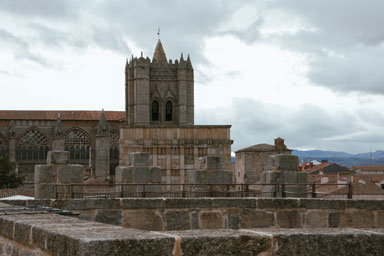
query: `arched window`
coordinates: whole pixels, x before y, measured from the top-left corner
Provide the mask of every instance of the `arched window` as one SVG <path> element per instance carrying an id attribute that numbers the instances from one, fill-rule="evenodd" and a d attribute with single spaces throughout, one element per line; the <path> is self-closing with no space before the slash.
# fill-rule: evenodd
<path id="1" fill-rule="evenodd" d="M 115 175 L 115 168 L 118 166 L 119 162 L 119 146 L 120 132 L 117 130 L 112 130 L 110 134 L 110 175 Z"/>
<path id="2" fill-rule="evenodd" d="M 87 134 L 81 130 L 79 129 L 73 129 L 68 133 L 66 134 L 65 141 L 65 149 L 70 152 L 70 157 L 71 163 L 76 163 L 83 164 L 87 162 L 89 158 L 89 139 Z"/>
<path id="3" fill-rule="evenodd" d="M 167 101 L 166 103 L 165 114 L 165 120 L 168 121 L 172 121 L 172 103 L 171 101 Z"/>
<path id="4" fill-rule="evenodd" d="M 153 101 L 152 104 L 152 121 L 159 121 L 159 105 L 157 101 Z"/>
<path id="5" fill-rule="evenodd" d="M 20 138 L 17 145 L 16 152 L 16 156 L 17 160 L 28 161 L 41 161 L 46 160 L 48 150 L 49 151 L 47 138 L 43 133 L 35 129 L 32 129 L 25 132 Z"/>

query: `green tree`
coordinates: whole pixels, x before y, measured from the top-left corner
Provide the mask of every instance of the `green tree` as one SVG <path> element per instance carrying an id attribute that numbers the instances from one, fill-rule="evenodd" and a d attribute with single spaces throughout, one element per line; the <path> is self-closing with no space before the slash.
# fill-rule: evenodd
<path id="1" fill-rule="evenodd" d="M 0 188 L 15 188 L 22 184 L 23 178 L 23 177 L 18 176 L 15 171 L 15 164 L 10 162 L 8 158 L 6 157 L 0 157 Z"/>

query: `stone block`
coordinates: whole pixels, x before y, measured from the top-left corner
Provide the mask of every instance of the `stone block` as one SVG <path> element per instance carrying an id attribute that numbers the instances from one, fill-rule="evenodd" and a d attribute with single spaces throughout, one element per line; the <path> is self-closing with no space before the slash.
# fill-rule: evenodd
<path id="1" fill-rule="evenodd" d="M 143 230 L 155 231 L 159 231 L 163 230 L 163 225 L 161 216 L 160 216 L 153 210 L 149 210 L 145 209 L 143 210 L 127 210 L 123 211 L 123 219 L 122 223 L 123 227 L 129 228 L 133 228 Z"/>
<path id="2" fill-rule="evenodd" d="M 272 198 L 258 198 L 257 201 L 257 208 L 262 209 L 269 209 L 267 208 L 276 209 L 287 209 L 298 208 L 299 206 L 299 200 L 297 199 L 292 199 Z"/>
<path id="3" fill-rule="evenodd" d="M 84 179 L 85 167 L 82 165 L 74 164 L 70 164 L 72 165 L 67 165 L 59 166 L 58 171 L 58 181 L 62 183 L 83 183 Z"/>
<path id="4" fill-rule="evenodd" d="M 384 228 L 384 210 L 380 210 L 382 211 L 377 211 L 377 220 L 376 227 L 379 228 Z"/>
<path id="5" fill-rule="evenodd" d="M 191 229 L 199 229 L 199 213 L 197 212 L 192 212 L 191 215 Z"/>
<path id="6" fill-rule="evenodd" d="M 324 210 L 310 210 L 305 214 L 304 227 L 307 228 L 327 228 L 328 226 L 328 212 Z"/>
<path id="7" fill-rule="evenodd" d="M 308 182 L 308 176 L 306 172 L 298 172 L 297 175 L 297 183 L 302 184 L 307 184 Z"/>
<path id="8" fill-rule="evenodd" d="M 47 164 L 69 164 L 70 154 L 70 152 L 69 151 L 65 151 L 53 150 L 54 151 L 49 151 L 47 155 Z"/>
<path id="9" fill-rule="evenodd" d="M 298 171 L 298 165 L 299 161 L 298 156 L 294 155 L 286 154 L 279 154 L 277 155 L 270 155 L 268 159 L 268 170 L 281 170 Z"/>
<path id="10" fill-rule="evenodd" d="M 219 212 L 200 212 L 199 217 L 199 228 L 202 229 L 220 229 L 224 228 L 223 223 L 223 218 L 221 213 Z"/>
<path id="11" fill-rule="evenodd" d="M 380 210 L 384 209 L 384 200 L 366 200 L 352 199 L 354 200 L 347 199 L 349 200 L 345 200 L 346 208 L 353 208 L 365 210 Z"/>
<path id="12" fill-rule="evenodd" d="M 150 182 L 153 183 L 161 183 L 162 173 L 162 169 L 159 167 L 152 167 L 150 171 Z"/>
<path id="13" fill-rule="evenodd" d="M 139 168 L 135 168 L 134 174 L 135 172 L 135 177 L 134 182 L 139 183 L 149 183 L 150 181 L 151 172 L 151 168 L 149 167 L 137 167 Z"/>
<path id="14" fill-rule="evenodd" d="M 170 210 L 165 213 L 166 226 L 166 230 L 189 230 L 191 225 L 190 224 L 189 212 L 185 211 L 174 210 Z"/>
<path id="15" fill-rule="evenodd" d="M 240 218 L 239 214 L 228 214 L 227 219 L 228 230 L 229 229 L 239 229 L 240 227 Z"/>
<path id="16" fill-rule="evenodd" d="M 141 209 L 139 208 L 146 209 L 164 209 L 164 200 L 161 198 L 157 199 L 149 198 L 125 198 L 121 199 L 121 208 L 124 209 Z"/>
<path id="17" fill-rule="evenodd" d="M 302 215 L 300 212 L 293 210 L 285 210 L 283 211 L 278 211 L 276 214 L 276 222 L 279 228 L 302 228 L 303 226 L 303 220 Z"/>
<path id="18" fill-rule="evenodd" d="M 149 184 L 145 186 L 145 192 L 148 192 L 149 193 L 148 197 L 155 196 L 157 196 L 160 195 L 156 193 L 161 193 L 163 191 L 163 187 L 164 186 L 160 185 Z M 151 194 L 152 192 L 152 196 Z"/>
<path id="19" fill-rule="evenodd" d="M 346 200 L 344 199 L 337 200 L 335 199 L 330 200 L 324 199 L 318 199 L 313 198 L 309 199 L 302 199 L 299 201 L 300 205 L 299 207 L 301 208 L 312 209 L 345 209 L 346 205 Z"/>
<path id="20" fill-rule="evenodd" d="M 115 170 L 115 178 L 117 183 L 132 183 L 134 179 L 134 167 L 126 166 L 117 166 Z"/>
<path id="21" fill-rule="evenodd" d="M 22 243 L 26 245 L 29 245 L 31 241 L 30 240 L 30 236 L 31 226 L 24 223 L 20 223 L 16 222 L 14 228 L 14 240 L 15 240 Z"/>
<path id="22" fill-rule="evenodd" d="M 338 212 L 330 212 L 328 216 L 328 228 L 338 228 L 340 223 L 340 213 Z"/>
<path id="23" fill-rule="evenodd" d="M 215 171 L 207 171 L 206 175 L 207 183 L 210 184 L 232 184 L 232 180 L 233 174 L 231 171 L 217 170 L 213 170 Z"/>
<path id="24" fill-rule="evenodd" d="M 179 208 L 186 208 L 190 209 L 197 208 L 212 208 L 212 199 L 200 198 L 182 198 L 184 199 L 176 198 L 168 198 L 163 202 L 165 203 L 165 207 L 166 209 Z"/>
<path id="25" fill-rule="evenodd" d="M 375 222 L 374 213 L 373 211 L 365 210 L 352 210 L 354 209 L 346 211 L 344 213 L 340 215 L 340 226 L 338 227 L 346 228 L 344 227 L 363 228 L 370 228 L 375 227 Z"/>
<path id="26" fill-rule="evenodd" d="M 144 152 L 135 152 L 130 154 L 130 162 L 132 166 L 148 166 L 149 164 L 149 154 Z"/>
<path id="27" fill-rule="evenodd" d="M 56 197 L 56 195 L 54 191 L 54 185 L 52 184 L 41 184 L 35 183 L 34 187 L 35 187 L 34 191 L 34 195 L 35 199 L 55 199 Z"/>
<path id="28" fill-rule="evenodd" d="M 271 184 L 278 183 L 279 173 L 280 172 L 272 171 L 266 171 L 262 173 L 265 175 L 265 180 L 264 182 L 268 184 Z"/>
<path id="29" fill-rule="evenodd" d="M 187 170 L 187 183 L 190 184 L 206 184 L 206 171 L 199 171 L 191 170 Z"/>
<path id="30" fill-rule="evenodd" d="M 214 198 L 212 201 L 212 208 L 238 208 L 242 209 L 247 208 L 256 208 L 256 199 L 254 198 Z"/>
<path id="31" fill-rule="evenodd" d="M 56 165 L 37 165 L 35 166 L 34 179 L 35 183 L 54 183 L 58 180 L 57 179 Z"/>
<path id="32" fill-rule="evenodd" d="M 240 213 L 240 227 L 243 228 L 253 228 L 270 227 L 274 226 L 274 215 L 272 212 L 256 210 L 251 210 L 247 209 Z"/>
<path id="33" fill-rule="evenodd" d="M 206 159 L 206 169 L 209 170 L 218 170 L 222 168 L 221 163 L 221 157 L 217 156 L 208 156 L 204 159 Z"/>
<path id="34" fill-rule="evenodd" d="M 103 209 L 101 209 L 97 211 L 95 221 L 104 223 L 108 224 L 117 225 L 121 225 L 122 221 L 122 210 Z"/>

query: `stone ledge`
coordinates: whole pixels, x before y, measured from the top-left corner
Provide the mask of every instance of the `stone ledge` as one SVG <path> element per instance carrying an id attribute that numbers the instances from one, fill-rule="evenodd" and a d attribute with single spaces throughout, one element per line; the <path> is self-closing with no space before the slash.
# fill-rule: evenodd
<path id="1" fill-rule="evenodd" d="M 133 255 L 234 255 L 363 255 L 381 255 L 384 248 L 384 229 L 322 229 L 273 229 L 269 228 L 228 230 L 197 230 L 158 232 L 144 231 L 125 228 L 53 214 L 17 214 L 13 215 L 0 215 L 0 246 L 9 246 L 3 243 L 11 243 L 13 250 L 22 252 L 26 255 L 36 255 L 38 250 L 46 252 L 46 255 L 71 255 L 75 256 L 90 255 L 124 255 L 128 252 Z M 7 204 L 0 204 L 0 208 L 7 209 Z M 32 251 L 27 253 L 28 248 Z"/>

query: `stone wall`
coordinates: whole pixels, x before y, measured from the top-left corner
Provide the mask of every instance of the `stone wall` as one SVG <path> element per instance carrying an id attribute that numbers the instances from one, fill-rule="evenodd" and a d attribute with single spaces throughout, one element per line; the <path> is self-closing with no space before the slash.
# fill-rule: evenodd
<path id="1" fill-rule="evenodd" d="M 78 219 L 70 217 L 47 213 L 34 214 L 20 213 L 17 207 L 0 204 L 0 213 L 8 212 L 0 215 L 0 255 L 31 256 L 39 256 L 58 255 L 62 256 L 141 255 L 162 256 L 171 255 L 175 256 L 206 255 L 234 255 L 238 256 L 253 255 L 265 256 L 280 255 L 305 255 L 309 256 L 328 255 L 382 255 L 384 248 L 384 229 L 251 229 L 229 230 L 197 230 L 162 232 L 154 232 L 123 228 L 122 227 Z"/>
<path id="2" fill-rule="evenodd" d="M 219 156 L 222 160 L 222 169 L 230 169 L 231 159 L 231 145 L 233 141 L 230 138 L 230 125 L 224 126 L 166 126 L 144 127 L 129 127 L 120 129 L 120 159 L 119 166 L 130 166 L 130 153 L 137 152 L 147 152 L 150 156 L 150 160 L 149 165 L 162 167 L 163 172 L 162 179 L 162 183 L 171 184 L 184 184 L 186 181 L 187 170 L 194 170 L 198 169 L 200 157 L 211 156 Z"/>
<path id="3" fill-rule="evenodd" d="M 170 230 L 211 229 L 277 228 L 384 228 L 384 201 L 379 200 L 323 199 L 284 199 L 250 198 L 210 198 L 188 199 L 151 199 L 107 199 L 67 200 L 45 200 L 17 201 L 18 204 L 32 205 L 36 203 L 62 209 L 78 211 L 83 218 L 130 228 L 161 231 Z"/>

